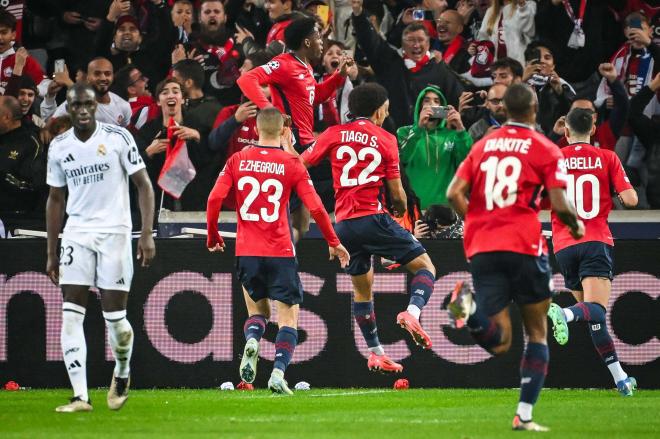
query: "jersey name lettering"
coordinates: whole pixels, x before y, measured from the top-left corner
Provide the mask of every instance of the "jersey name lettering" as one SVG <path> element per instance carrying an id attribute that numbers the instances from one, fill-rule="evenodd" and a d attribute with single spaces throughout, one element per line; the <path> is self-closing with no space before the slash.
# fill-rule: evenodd
<path id="1" fill-rule="evenodd" d="M 528 138 L 527 139 L 513 138 L 495 138 L 487 140 L 484 148 L 484 152 L 491 152 L 495 151 L 506 152 L 518 152 L 524 154 L 528 154 L 532 139 Z"/>
<path id="2" fill-rule="evenodd" d="M 564 166 L 568 169 L 584 170 L 603 169 L 601 158 L 599 157 L 568 157 L 563 160 Z"/>
<path id="3" fill-rule="evenodd" d="M 373 147 L 378 147 L 378 140 L 376 136 L 370 136 L 365 133 L 357 131 L 341 131 L 341 142 L 355 142 L 360 143 L 364 145 L 369 145 Z"/>
<path id="4" fill-rule="evenodd" d="M 285 171 L 284 164 L 281 163 L 267 162 L 255 160 L 241 160 L 239 166 L 239 171 L 265 173 L 280 175 L 284 175 Z"/>

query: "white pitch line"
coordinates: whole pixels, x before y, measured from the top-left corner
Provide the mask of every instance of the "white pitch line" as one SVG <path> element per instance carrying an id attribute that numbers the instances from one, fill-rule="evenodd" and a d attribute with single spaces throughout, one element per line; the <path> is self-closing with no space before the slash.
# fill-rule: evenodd
<path id="1" fill-rule="evenodd" d="M 350 392 L 346 392 L 327 394 L 313 394 L 307 395 L 310 397 L 324 397 L 347 396 L 359 395 L 372 394 L 377 394 L 388 393 L 392 390 L 374 390 L 372 391 L 364 391 Z"/>

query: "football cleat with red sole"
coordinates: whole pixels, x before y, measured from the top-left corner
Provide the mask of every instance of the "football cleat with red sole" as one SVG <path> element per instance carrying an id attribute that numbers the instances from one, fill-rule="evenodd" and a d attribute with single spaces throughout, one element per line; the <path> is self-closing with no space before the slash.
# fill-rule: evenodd
<path id="1" fill-rule="evenodd" d="M 397 363 L 392 360 L 386 355 L 376 355 L 375 353 L 371 353 L 368 360 L 368 366 L 369 370 L 382 373 L 400 373 L 403 371 L 403 367 L 401 364 Z"/>
<path id="2" fill-rule="evenodd" d="M 410 333 L 415 343 L 425 349 L 429 349 L 433 346 L 430 337 L 422 327 L 418 320 L 411 314 L 407 311 L 403 311 L 397 315 L 397 324 Z"/>

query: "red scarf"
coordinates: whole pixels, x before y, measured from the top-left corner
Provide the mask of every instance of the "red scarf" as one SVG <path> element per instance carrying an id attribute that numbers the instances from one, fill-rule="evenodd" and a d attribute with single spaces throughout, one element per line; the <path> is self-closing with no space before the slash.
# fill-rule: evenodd
<path id="1" fill-rule="evenodd" d="M 404 63 L 409 70 L 414 73 L 418 72 L 420 70 L 429 62 L 431 57 L 430 52 L 427 51 L 423 58 L 417 62 L 408 57 L 404 52 L 404 56 L 403 54 Z"/>
<path id="2" fill-rule="evenodd" d="M 451 61 L 463 46 L 464 44 L 464 39 L 461 35 L 457 35 L 451 42 L 448 46 L 443 55 L 443 59 L 448 65 Z"/>

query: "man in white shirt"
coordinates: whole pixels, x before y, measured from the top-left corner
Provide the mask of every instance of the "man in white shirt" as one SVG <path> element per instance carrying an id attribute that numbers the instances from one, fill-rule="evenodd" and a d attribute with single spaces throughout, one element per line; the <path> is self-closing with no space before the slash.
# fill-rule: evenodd
<path id="1" fill-rule="evenodd" d="M 141 235 L 137 244 L 137 259 L 142 259 L 142 266 L 148 266 L 155 255 L 155 247 L 152 232 L 154 205 L 153 189 L 136 145 L 131 135 L 126 129 L 95 121 L 95 115 L 98 105 L 93 87 L 86 84 L 74 84 L 67 93 L 67 107 L 73 128 L 54 138 L 49 147 L 47 182 L 51 187 L 46 209 L 47 227 L 47 273 L 53 281 L 60 284 L 64 293 L 61 341 L 64 360 L 74 393 L 70 403 L 56 408 L 57 412 L 92 411 L 92 406 L 88 395 L 86 376 L 86 345 L 83 324 L 90 287 L 96 286 L 101 294 L 101 302 L 110 346 L 116 361 L 107 401 L 110 409 L 119 410 L 127 400 L 130 383 L 130 361 L 133 343 L 133 330 L 126 317 L 126 306 L 133 273 L 133 262 L 131 244 L 131 223 L 128 180 L 129 176 L 137 188 L 141 215 Z M 62 229 L 65 204 L 68 217 L 58 252 L 58 235 Z"/>
<path id="2" fill-rule="evenodd" d="M 87 81 L 92 87 L 96 94 L 97 106 L 95 117 L 97 121 L 118 126 L 125 127 L 129 125 L 132 112 L 128 102 L 115 94 L 109 91 L 110 87 L 113 83 L 114 75 L 113 67 L 109 60 L 102 58 L 95 58 L 88 64 L 87 71 Z M 61 117 L 67 115 L 67 101 L 58 106 L 55 100 L 55 96 L 61 87 L 54 86 L 49 88 L 48 93 L 41 104 L 41 115 L 44 120 L 48 120 L 52 117 Z"/>

